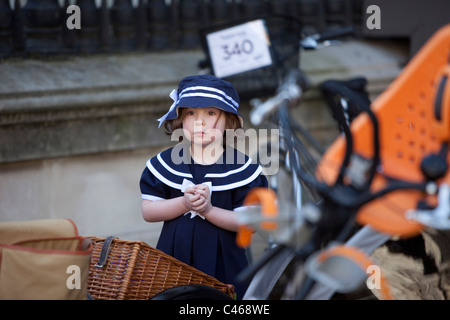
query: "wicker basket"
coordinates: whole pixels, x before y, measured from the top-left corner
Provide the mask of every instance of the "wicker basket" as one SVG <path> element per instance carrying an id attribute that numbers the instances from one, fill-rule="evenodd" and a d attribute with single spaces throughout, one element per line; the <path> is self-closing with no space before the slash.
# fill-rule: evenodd
<path id="1" fill-rule="evenodd" d="M 156 249 L 141 241 L 134 241 L 119 239 L 112 240 L 106 262 L 103 266 L 98 266 L 105 238 L 90 237 L 93 241 L 93 250 L 89 268 L 88 291 L 94 300 L 146 300 L 167 289 L 181 285 L 198 284 L 206 285 L 218 289 L 234 298 L 234 285 L 224 284 L 214 278 Z"/>

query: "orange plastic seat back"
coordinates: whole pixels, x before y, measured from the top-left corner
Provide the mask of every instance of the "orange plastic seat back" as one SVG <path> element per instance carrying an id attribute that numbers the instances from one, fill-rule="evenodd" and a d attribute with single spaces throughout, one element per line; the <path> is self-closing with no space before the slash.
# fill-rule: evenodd
<path id="1" fill-rule="evenodd" d="M 381 171 L 376 175 L 371 188 L 377 190 L 386 186 L 386 176 L 414 182 L 424 182 L 425 178 L 420 169 L 421 161 L 427 154 L 440 152 L 442 142 L 450 139 L 450 80 L 446 81 L 450 76 L 450 25 L 446 25 L 436 32 L 413 58 L 388 88 L 372 103 L 371 108 L 377 117 L 379 126 Z M 404 215 L 406 210 L 416 208 L 418 200 L 425 196 L 417 191 L 402 191 L 393 192 L 362 207 L 357 216 L 357 221 L 362 225 L 368 224 L 379 231 L 405 237 L 413 236 L 419 233 L 424 227 L 419 223 L 406 219 Z M 373 154 L 373 138 L 372 125 L 367 114 L 360 114 L 351 125 L 351 130 L 354 141 L 353 152 L 370 159 Z M 345 137 L 339 137 L 327 151 L 318 167 L 317 176 L 329 184 L 335 182 L 345 151 Z M 448 171 L 440 181 L 450 182 L 450 175 Z M 439 111 L 434 111 L 437 98 L 441 107 Z"/>

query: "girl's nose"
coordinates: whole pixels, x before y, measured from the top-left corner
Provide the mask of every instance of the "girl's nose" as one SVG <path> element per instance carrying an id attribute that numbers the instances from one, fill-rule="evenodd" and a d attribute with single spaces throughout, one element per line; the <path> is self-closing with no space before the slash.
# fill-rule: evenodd
<path id="1" fill-rule="evenodd" d="M 204 125 L 205 123 L 204 118 L 201 116 L 197 116 L 195 120 L 195 123 L 198 125 Z"/>
<path id="2" fill-rule="evenodd" d="M 203 128 L 204 124 L 202 119 L 195 119 L 194 124 L 194 132 L 199 132 L 203 130 Z"/>

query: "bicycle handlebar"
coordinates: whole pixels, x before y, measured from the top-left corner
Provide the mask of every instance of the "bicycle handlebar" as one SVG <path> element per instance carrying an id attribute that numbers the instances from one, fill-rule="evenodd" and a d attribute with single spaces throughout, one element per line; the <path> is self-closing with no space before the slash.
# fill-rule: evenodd
<path id="1" fill-rule="evenodd" d="M 313 50 L 319 48 L 321 43 L 325 43 L 326 41 L 344 37 L 344 36 L 353 35 L 355 34 L 355 29 L 351 26 L 335 29 L 327 30 L 321 33 L 315 34 L 308 36 L 304 37 L 300 42 L 300 47 L 305 50 Z"/>
<path id="2" fill-rule="evenodd" d="M 303 91 L 309 87 L 310 83 L 306 75 L 299 70 L 291 70 L 284 79 L 275 96 L 260 104 L 256 103 L 256 100 L 252 100 L 254 107 L 250 113 L 250 120 L 255 125 L 260 125 L 263 121 L 267 117 L 278 109 L 284 101 L 289 101 L 293 102 L 297 101 L 301 98 Z"/>
<path id="3" fill-rule="evenodd" d="M 341 38 L 345 36 L 354 35 L 355 33 L 355 29 L 352 25 L 347 27 L 340 28 L 336 29 L 333 29 L 327 30 L 317 35 L 317 39 L 316 40 L 320 42 L 321 41 L 336 39 L 337 38 Z"/>

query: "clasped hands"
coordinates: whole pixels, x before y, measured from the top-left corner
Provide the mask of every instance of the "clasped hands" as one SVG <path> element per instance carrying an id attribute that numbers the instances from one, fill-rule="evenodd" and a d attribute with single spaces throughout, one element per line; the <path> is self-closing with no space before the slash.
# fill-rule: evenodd
<path id="1" fill-rule="evenodd" d="M 203 219 L 208 214 L 212 207 L 211 200 L 211 194 L 209 188 L 206 184 L 197 184 L 199 185 L 194 185 L 187 188 L 184 192 L 184 196 L 183 200 L 184 204 L 191 212 L 195 213 L 200 214 Z"/>

